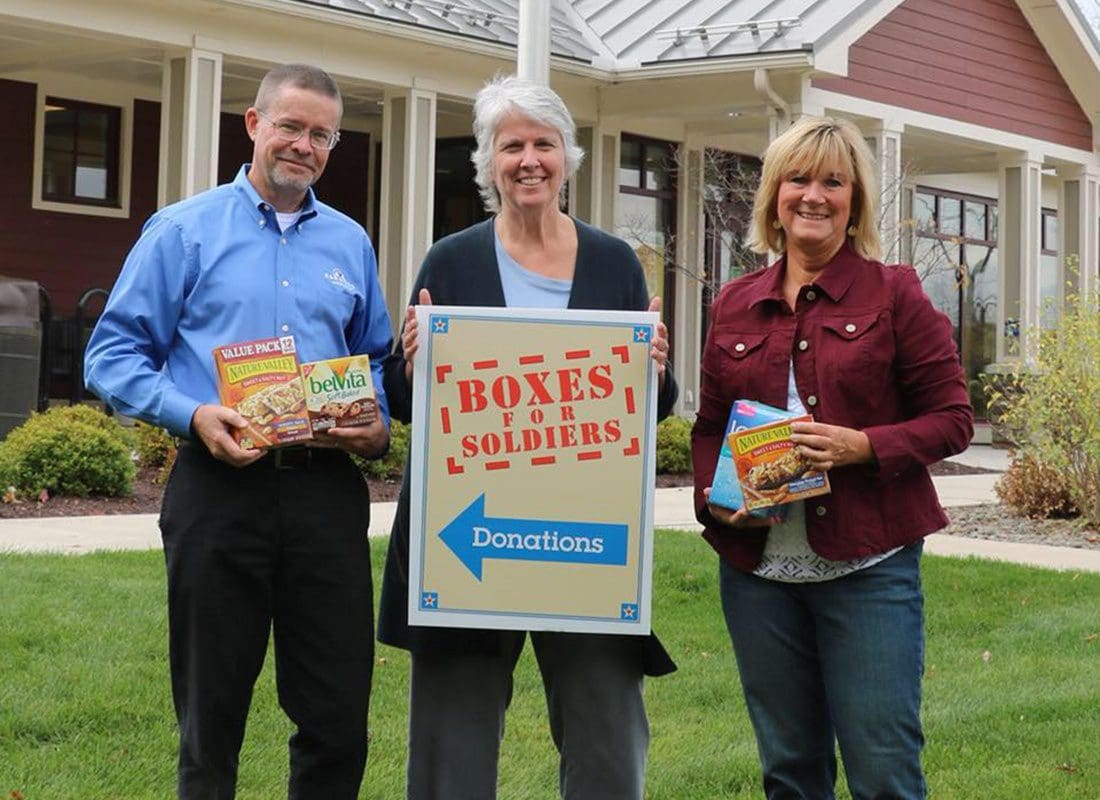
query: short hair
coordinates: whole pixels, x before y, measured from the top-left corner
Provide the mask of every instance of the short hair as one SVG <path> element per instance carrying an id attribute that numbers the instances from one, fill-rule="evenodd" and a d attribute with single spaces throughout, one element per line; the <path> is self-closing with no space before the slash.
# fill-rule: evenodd
<path id="1" fill-rule="evenodd" d="M 264 111 L 274 102 L 276 96 L 284 87 L 289 86 L 318 93 L 336 100 L 339 106 L 341 117 L 343 109 L 341 92 L 333 78 L 326 71 L 311 65 L 294 63 L 277 66 L 266 73 L 258 89 L 254 103 L 256 109 Z"/>
<path id="2" fill-rule="evenodd" d="M 765 151 L 759 187 L 754 200 L 749 247 L 759 253 L 784 253 L 787 245 L 785 230 L 773 226 L 777 216 L 777 199 L 780 183 L 793 172 L 816 174 L 837 164 L 849 175 L 853 188 L 851 224 L 855 226 L 855 235 L 848 236 L 854 250 L 863 258 L 877 260 L 881 258 L 882 249 L 875 212 L 877 185 L 873 166 L 874 160 L 861 132 L 853 122 L 842 118 L 807 116 L 800 119 L 774 140 Z"/>
<path id="3" fill-rule="evenodd" d="M 557 130 L 562 137 L 565 159 L 565 173 L 562 189 L 574 175 L 584 158 L 584 151 L 576 142 L 576 127 L 571 115 L 559 95 L 546 86 L 514 76 L 497 76 L 485 85 L 475 97 L 473 127 L 477 145 L 471 159 L 475 169 L 475 179 L 486 210 L 492 213 L 499 213 L 501 207 L 499 193 L 493 181 L 493 146 L 497 130 L 502 120 L 512 114 L 517 114 Z"/>

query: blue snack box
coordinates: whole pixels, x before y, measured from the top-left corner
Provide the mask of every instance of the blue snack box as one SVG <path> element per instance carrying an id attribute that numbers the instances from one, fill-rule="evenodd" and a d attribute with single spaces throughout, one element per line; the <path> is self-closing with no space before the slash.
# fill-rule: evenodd
<path id="1" fill-rule="evenodd" d="M 730 433 L 795 417 L 796 413 L 750 400 L 736 400 L 732 405 L 713 478 L 709 500 L 712 504 L 736 511 L 743 506 L 744 500 L 729 442 Z M 787 507 L 783 505 L 754 509 L 749 515 L 764 518 L 773 517 L 782 519 L 786 517 Z"/>

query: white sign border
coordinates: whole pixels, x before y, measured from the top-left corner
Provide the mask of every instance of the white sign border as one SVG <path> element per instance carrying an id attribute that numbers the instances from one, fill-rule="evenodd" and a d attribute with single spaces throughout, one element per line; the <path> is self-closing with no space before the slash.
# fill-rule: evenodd
<path id="1" fill-rule="evenodd" d="M 429 462 L 426 435 L 430 402 L 431 316 L 470 319 L 494 319 L 548 323 L 594 323 L 625 326 L 648 325 L 655 331 L 660 318 L 657 312 L 565 309 L 532 309 L 464 306 L 421 305 L 415 308 L 420 343 L 413 360 L 413 406 L 411 439 L 408 604 L 408 621 L 410 625 L 442 627 L 647 635 L 651 632 L 656 442 L 656 407 L 658 392 L 656 368 L 647 353 L 649 390 L 646 405 L 647 423 L 642 446 L 644 491 L 639 523 L 639 551 L 638 610 L 634 619 L 522 612 L 487 612 L 482 610 L 426 609 L 422 607 L 425 534 L 425 469 Z"/>

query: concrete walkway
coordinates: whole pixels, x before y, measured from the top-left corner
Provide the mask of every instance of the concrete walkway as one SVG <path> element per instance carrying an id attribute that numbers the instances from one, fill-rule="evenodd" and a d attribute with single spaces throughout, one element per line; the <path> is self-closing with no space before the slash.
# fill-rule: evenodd
<path id="1" fill-rule="evenodd" d="M 98 550 L 146 549 L 161 548 L 156 514 L 0 520 L 0 550 L 71 553 L 80 554 Z M 973 539 L 937 534 L 926 539 L 926 553 L 956 556 L 974 556 L 1066 570 L 1100 571 L 1100 551 Z M 999 475 L 994 474 L 935 476 L 933 480 L 944 507 L 997 503 L 993 487 Z M 692 488 L 656 489 L 655 527 L 699 531 L 699 526 L 694 517 Z M 965 465 L 1002 471 L 1008 467 L 1009 452 L 977 444 L 951 460 Z M 372 503 L 370 536 L 388 535 L 396 503 Z"/>

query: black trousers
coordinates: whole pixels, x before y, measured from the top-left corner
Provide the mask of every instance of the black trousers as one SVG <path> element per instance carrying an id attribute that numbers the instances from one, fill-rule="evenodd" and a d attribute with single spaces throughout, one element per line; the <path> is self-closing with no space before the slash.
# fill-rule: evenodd
<path id="1" fill-rule="evenodd" d="M 249 467 L 238 469 L 213 459 L 202 446 L 184 444 L 168 482 L 160 520 L 167 569 L 171 681 L 180 734 L 178 793 L 185 800 L 220 800 L 234 797 L 239 756 L 254 683 L 264 661 L 270 630 L 274 633 L 277 690 L 280 704 L 297 729 L 289 741 L 290 764 L 289 797 L 293 800 L 336 800 L 357 798 L 367 755 L 367 715 L 373 663 L 372 587 L 368 541 L 369 501 L 365 480 L 347 455 L 337 450 L 303 449 L 267 456 Z"/>

